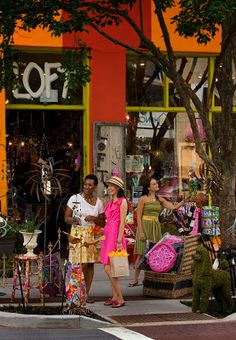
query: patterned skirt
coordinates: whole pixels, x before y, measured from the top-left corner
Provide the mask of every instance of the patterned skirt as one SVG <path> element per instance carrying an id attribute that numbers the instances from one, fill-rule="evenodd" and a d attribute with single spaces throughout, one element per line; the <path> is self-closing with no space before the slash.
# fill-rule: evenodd
<path id="1" fill-rule="evenodd" d="M 72 225 L 70 235 L 74 237 L 78 238 L 82 241 L 80 242 L 75 244 L 71 243 L 69 243 L 69 260 L 72 264 L 87 263 L 93 263 L 100 262 L 100 250 L 98 246 L 96 246 L 92 245 L 87 247 L 82 244 L 87 240 L 95 240 L 94 235 L 90 233 L 90 230 L 91 226 L 81 227 L 83 226 L 76 225 Z"/>

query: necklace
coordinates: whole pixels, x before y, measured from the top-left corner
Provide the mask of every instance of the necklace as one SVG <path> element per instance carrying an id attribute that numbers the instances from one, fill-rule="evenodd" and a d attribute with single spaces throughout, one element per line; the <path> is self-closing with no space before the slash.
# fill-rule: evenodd
<path id="1" fill-rule="evenodd" d="M 81 196 L 85 199 L 84 200 L 90 204 L 91 205 L 95 205 L 96 201 L 94 196 L 88 197 L 85 196 L 83 192 Z"/>
<path id="2" fill-rule="evenodd" d="M 150 197 L 150 201 L 153 202 L 157 201 L 156 200 L 156 196 L 151 195 L 147 195 Z"/>

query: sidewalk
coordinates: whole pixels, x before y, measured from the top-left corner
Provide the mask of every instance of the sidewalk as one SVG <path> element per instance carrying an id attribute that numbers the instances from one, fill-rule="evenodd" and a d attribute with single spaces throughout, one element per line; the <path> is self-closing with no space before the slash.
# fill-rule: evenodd
<path id="1" fill-rule="evenodd" d="M 115 309 L 109 306 L 104 306 L 103 302 L 107 297 L 111 296 L 111 290 L 109 282 L 106 277 L 102 265 L 97 264 L 95 267 L 95 274 L 90 296 L 96 299 L 95 304 L 87 304 L 87 308 L 104 319 L 116 326 L 133 327 L 140 327 L 146 325 L 152 326 L 197 324 L 206 323 L 208 324 L 217 322 L 232 321 L 236 321 L 236 314 L 232 314 L 227 318 L 219 320 L 208 315 L 196 313 L 192 313 L 191 308 L 181 304 L 179 299 L 168 299 L 144 297 L 142 293 L 142 287 L 143 273 L 140 277 L 140 285 L 130 288 L 128 284 L 132 278 L 125 278 L 121 280 L 122 288 L 126 303 L 124 307 Z M 110 327 L 111 324 L 103 323 L 99 321 L 71 315 L 47 316 L 46 317 L 33 315 L 30 322 L 31 327 L 50 327 L 63 319 L 63 327 L 66 326 L 65 319 L 68 323 L 69 328 L 73 322 L 73 329 L 79 325 L 86 328 Z M 0 313 L 0 326 L 7 326 L 7 324 L 12 327 L 24 327 L 25 324 L 29 325 L 29 315 L 19 315 L 7 313 Z M 11 291 L 12 287 L 10 283 L 5 287 L 0 287 L 0 304 L 10 304 L 11 302 Z M 39 297 L 38 290 L 33 288 L 31 298 Z M 21 297 L 18 291 L 16 297 Z M 46 306 L 52 303 L 47 301 Z M 183 296 L 182 300 L 188 299 Z M 6 303 L 6 299 L 10 302 Z M 19 322 L 16 321 L 19 317 Z"/>

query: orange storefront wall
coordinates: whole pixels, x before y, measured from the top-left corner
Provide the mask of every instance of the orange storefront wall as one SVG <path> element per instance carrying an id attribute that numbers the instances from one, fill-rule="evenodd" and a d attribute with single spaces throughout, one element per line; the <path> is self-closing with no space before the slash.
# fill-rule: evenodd
<path id="1" fill-rule="evenodd" d="M 62 48 L 63 37 L 52 37 L 50 33 L 45 30 L 38 28 L 29 32 L 17 31 L 14 35 L 14 46 L 21 48 L 25 48 L 33 50 L 37 47 L 41 49 L 44 48 L 48 49 L 49 48 Z M 5 122 L 5 94 L 3 90 L 0 94 L 0 164 L 6 164 L 6 158 L 5 145 L 6 141 Z M 3 214 L 6 214 L 7 204 L 6 199 L 7 185 L 6 178 L 6 174 L 3 175 L 5 176 L 1 176 L 0 183 L 0 194 L 1 210 Z"/>
<path id="2" fill-rule="evenodd" d="M 103 37 L 93 29 L 88 28 L 88 32 L 81 34 L 65 34 L 63 40 L 64 47 L 74 47 L 77 36 L 84 41 L 91 49 L 91 57 L 90 64 L 92 71 L 90 86 L 89 111 L 90 119 L 90 145 L 93 146 L 93 136 L 92 131 L 94 122 L 126 122 L 126 49 L 118 46 Z M 123 23 L 121 25 L 109 27 L 105 29 L 111 36 L 135 47 L 140 47 L 140 42 L 135 33 L 128 28 L 127 24 Z M 143 13 L 145 14 L 145 19 L 143 23 L 145 35 L 151 37 L 151 20 L 150 1 L 144 1 Z M 141 22 L 138 3 L 132 11 L 132 15 L 136 22 Z M 90 149 L 91 160 L 92 158 L 92 146 Z"/>
<path id="3" fill-rule="evenodd" d="M 195 38 L 189 38 L 187 39 L 178 35 L 179 34 L 175 31 L 177 27 L 173 24 L 171 24 L 171 18 L 178 13 L 178 8 L 173 8 L 175 9 L 170 9 L 166 11 L 165 16 L 166 23 L 169 30 L 170 36 L 171 41 L 173 49 L 176 52 L 188 54 L 186 53 L 205 53 L 209 55 L 211 53 L 215 54 L 219 52 L 220 48 L 221 36 L 220 31 L 216 34 L 215 38 L 211 40 L 211 42 L 206 45 L 198 44 Z M 162 51 L 166 51 L 161 29 L 157 21 L 157 18 L 154 12 L 154 6 L 152 2 L 152 11 L 151 9 L 152 16 L 151 21 L 152 19 L 152 38 L 154 42 Z"/>

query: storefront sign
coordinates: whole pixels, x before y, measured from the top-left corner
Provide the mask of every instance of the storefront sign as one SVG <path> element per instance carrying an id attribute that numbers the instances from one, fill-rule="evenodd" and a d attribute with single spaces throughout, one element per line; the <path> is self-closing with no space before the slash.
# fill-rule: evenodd
<path id="1" fill-rule="evenodd" d="M 142 172 L 144 168 L 144 159 L 143 155 L 127 155 L 125 160 L 125 164 L 126 172 Z"/>
<path id="2" fill-rule="evenodd" d="M 124 180 L 124 175 L 125 171 L 124 166 L 124 159 L 125 127 L 123 123 L 117 123 L 117 125 L 114 123 L 95 123 L 94 130 L 94 171 L 97 175 L 99 180 L 98 188 L 97 190 L 100 195 L 107 195 L 106 188 L 104 191 L 104 184 L 112 175 L 121 176 Z"/>
<path id="3" fill-rule="evenodd" d="M 64 80 L 63 88 L 61 93 L 58 93 L 58 90 L 52 90 L 52 85 L 59 77 L 59 75 L 65 72 L 60 62 L 45 62 L 43 67 L 34 62 L 29 62 L 25 67 L 22 73 L 20 73 L 19 66 L 17 62 L 13 62 L 13 70 L 20 83 L 24 84 L 23 85 L 23 89 L 19 90 L 18 88 L 13 91 L 13 95 L 15 99 L 35 99 L 43 97 L 46 101 L 52 97 L 58 98 L 58 94 L 61 98 L 66 99 L 68 94 L 68 81 Z M 30 82 L 30 77 L 33 72 L 37 72 L 38 74 L 39 83 L 37 84 L 37 88 L 36 90 L 32 88 L 32 82 Z M 55 96 L 55 91 L 57 92 Z"/>
<path id="4" fill-rule="evenodd" d="M 153 129 L 150 113 L 148 112 L 146 113 L 139 113 L 139 119 L 138 128 Z M 160 128 L 166 117 L 167 113 L 165 112 L 153 112 L 152 115 L 153 122 L 156 127 L 159 128 Z"/>

